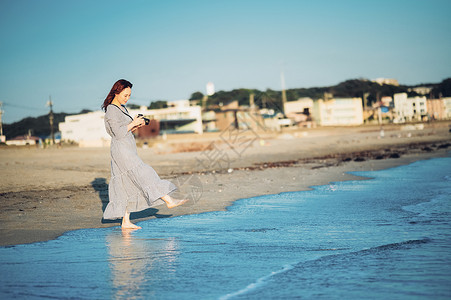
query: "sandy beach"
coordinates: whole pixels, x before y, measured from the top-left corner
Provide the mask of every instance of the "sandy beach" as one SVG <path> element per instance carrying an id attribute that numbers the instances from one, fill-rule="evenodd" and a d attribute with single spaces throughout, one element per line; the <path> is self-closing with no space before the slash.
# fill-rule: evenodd
<path id="1" fill-rule="evenodd" d="M 159 139 L 151 142 L 149 147 L 139 147 L 138 152 L 141 158 L 158 172 L 161 177 L 173 181 L 180 189 L 179 195 L 192 199 L 187 205 L 173 209 L 162 206 L 131 215 L 135 222 L 153 218 L 159 218 L 210 211 L 223 210 L 235 200 L 261 195 L 304 190 L 315 185 L 323 185 L 331 182 L 357 179 L 347 171 L 376 170 L 393 167 L 428 158 L 448 156 L 451 148 L 450 122 L 436 122 L 422 126 L 408 125 L 396 125 L 384 126 L 384 134 L 381 138 L 379 126 L 344 127 L 286 130 L 279 133 L 262 131 L 208 133 L 201 136 L 188 135 L 171 136 L 166 140 Z M 2 147 L 0 151 L 0 170 L 2 179 L 0 183 L 0 246 L 44 241 L 55 238 L 67 231 L 79 229 L 118 226 L 120 221 L 102 221 L 102 210 L 108 201 L 108 181 L 110 177 L 110 161 L 109 148 L 87 148 L 69 147 L 40 149 L 36 148 Z"/>

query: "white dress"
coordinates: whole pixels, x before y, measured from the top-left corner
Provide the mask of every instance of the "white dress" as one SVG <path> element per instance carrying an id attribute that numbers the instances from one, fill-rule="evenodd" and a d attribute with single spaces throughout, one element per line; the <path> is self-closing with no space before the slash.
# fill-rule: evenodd
<path id="1" fill-rule="evenodd" d="M 133 119 L 124 107 L 122 109 L 115 105 L 111 104 L 107 107 L 104 121 L 107 133 L 112 137 L 111 144 L 111 178 L 109 184 L 109 202 L 103 214 L 103 219 L 115 219 L 123 217 L 127 208 L 129 212 L 136 212 L 165 203 L 159 198 L 176 190 L 176 186 L 169 181 L 160 179 L 160 178 L 153 168 L 146 164 L 138 157 L 135 139 L 131 131 L 127 131 L 127 126 Z"/>

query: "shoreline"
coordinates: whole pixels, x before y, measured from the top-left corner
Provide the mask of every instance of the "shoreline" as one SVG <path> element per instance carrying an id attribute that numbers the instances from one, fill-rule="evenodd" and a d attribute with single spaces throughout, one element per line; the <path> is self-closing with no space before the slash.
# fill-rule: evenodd
<path id="1" fill-rule="evenodd" d="M 168 154 L 156 154 L 148 149 L 138 149 L 141 158 L 156 169 L 163 179 L 176 180 L 183 194 L 193 186 L 193 177 L 195 188 L 202 190 L 202 197 L 195 202 L 191 201 L 184 206 L 171 209 L 161 206 L 132 214 L 133 223 L 151 219 L 224 210 L 236 200 L 271 194 L 309 190 L 312 186 L 326 185 L 332 182 L 366 179 L 346 172 L 378 170 L 400 166 L 420 160 L 449 156 L 451 145 L 447 128 L 439 133 L 425 134 L 416 139 L 400 139 L 396 137 L 380 141 L 373 132 L 357 132 L 352 130 L 344 135 L 288 139 L 266 139 L 267 147 L 253 146 L 226 169 L 203 169 L 195 166 L 199 152 Z M 0 229 L 0 246 L 5 246 L 46 241 L 57 238 L 66 232 L 79 229 L 118 226 L 120 221 L 101 221 L 102 211 L 107 202 L 107 179 L 109 175 L 109 149 L 83 149 L 78 148 L 47 151 L 23 150 L 8 150 L 0 163 L 5 166 L 13 165 L 16 172 L 9 172 L 9 176 L 2 185 L 0 219 L 2 225 Z M 54 165 L 47 165 L 43 162 L 47 155 L 52 158 Z M 84 162 L 80 162 L 80 154 L 88 155 Z M 16 163 L 20 160 L 25 163 Z"/>

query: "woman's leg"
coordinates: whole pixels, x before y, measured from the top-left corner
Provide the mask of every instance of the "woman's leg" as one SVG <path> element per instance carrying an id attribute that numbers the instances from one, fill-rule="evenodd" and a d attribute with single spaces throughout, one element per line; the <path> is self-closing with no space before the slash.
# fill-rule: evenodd
<path id="1" fill-rule="evenodd" d="M 141 227 L 136 225 L 132 223 L 131 224 L 130 218 L 130 214 L 127 209 L 124 216 L 122 219 L 122 223 L 121 227 L 124 229 L 141 229 Z"/>
<path id="2" fill-rule="evenodd" d="M 187 199 L 183 199 L 181 200 L 175 199 L 168 195 L 166 195 L 160 198 L 166 203 L 166 204 L 168 208 L 173 208 L 181 205 L 187 202 L 189 200 Z"/>

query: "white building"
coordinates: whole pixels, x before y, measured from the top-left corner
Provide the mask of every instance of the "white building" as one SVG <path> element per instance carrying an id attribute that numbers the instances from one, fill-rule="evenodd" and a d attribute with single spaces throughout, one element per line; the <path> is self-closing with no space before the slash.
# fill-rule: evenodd
<path id="1" fill-rule="evenodd" d="M 96 111 L 83 114 L 67 116 L 65 118 L 65 122 L 59 123 L 59 129 L 61 133 L 61 140 L 68 142 L 70 141 L 78 143 L 80 147 L 104 147 L 109 146 L 110 141 L 110 137 L 106 132 L 104 122 L 104 117 L 105 113 L 102 111 Z"/>
<path id="2" fill-rule="evenodd" d="M 394 95 L 394 111 L 395 115 L 394 122 L 397 123 L 402 123 L 408 121 L 422 121 L 423 117 L 427 116 L 427 104 L 425 96 L 419 97 L 417 96 L 412 98 L 408 98 L 406 93 L 399 93 Z"/>
<path id="3" fill-rule="evenodd" d="M 138 114 L 142 114 L 146 118 L 158 120 L 160 123 L 160 132 L 169 134 L 174 133 L 194 133 L 203 134 L 202 117 L 201 106 L 190 106 L 189 100 L 180 100 L 176 101 L 168 101 L 168 108 L 149 110 L 144 106 L 137 110 L 128 110 L 133 117 Z"/>
<path id="4" fill-rule="evenodd" d="M 201 134 L 203 133 L 201 111 L 201 107 L 197 106 L 189 106 L 189 100 L 184 100 L 180 102 L 178 101 L 170 102 L 171 107 L 160 109 L 150 110 L 144 106 L 139 109 L 129 109 L 129 112 L 132 117 L 141 114 L 150 119 L 154 119 L 160 121 L 160 132 L 173 133 L 195 132 Z M 110 137 L 106 132 L 104 122 L 104 117 L 105 113 L 102 111 L 96 111 L 83 114 L 68 116 L 65 118 L 65 122 L 59 123 L 59 129 L 61 132 L 62 140 L 67 141 L 73 141 L 78 143 L 80 147 L 102 147 L 109 146 L 110 141 Z M 188 106 L 185 105 L 187 102 Z"/>
<path id="5" fill-rule="evenodd" d="M 321 99 L 314 102 L 313 114 L 314 120 L 318 125 L 323 126 L 346 126 L 359 125 L 363 124 L 363 115 L 362 98 L 335 98 L 325 101 Z"/>
<path id="6" fill-rule="evenodd" d="M 443 102 L 444 100 L 445 112 L 445 118 L 450 119 L 451 119 L 451 97 L 445 97 L 447 98 L 442 98 Z"/>

